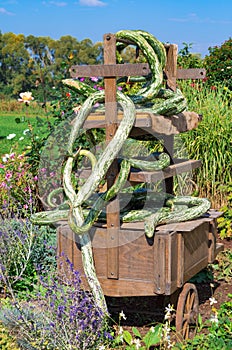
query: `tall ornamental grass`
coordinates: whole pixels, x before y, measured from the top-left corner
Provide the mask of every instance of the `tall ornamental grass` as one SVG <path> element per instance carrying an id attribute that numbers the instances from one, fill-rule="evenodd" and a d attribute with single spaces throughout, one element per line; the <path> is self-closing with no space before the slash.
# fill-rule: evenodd
<path id="1" fill-rule="evenodd" d="M 203 116 L 202 120 L 199 124 L 197 128 L 189 132 L 181 134 L 181 137 L 184 142 L 189 158 L 202 160 L 202 167 L 196 170 L 194 180 L 198 186 L 199 190 L 199 195 L 209 198 L 215 208 L 219 208 L 225 204 L 226 199 L 229 189 L 229 185 L 232 181 L 232 138 L 231 134 L 232 128 L 232 118 L 231 103 L 232 93 L 228 88 L 218 85 L 209 87 L 204 85 L 204 82 L 196 83 L 186 81 L 179 84 L 188 101 L 189 110 L 195 111 Z"/>

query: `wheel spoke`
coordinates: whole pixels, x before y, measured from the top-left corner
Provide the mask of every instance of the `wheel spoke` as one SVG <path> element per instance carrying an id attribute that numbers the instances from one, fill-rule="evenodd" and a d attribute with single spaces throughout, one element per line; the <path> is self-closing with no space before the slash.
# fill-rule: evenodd
<path id="1" fill-rule="evenodd" d="M 185 322 L 183 325 L 182 332 L 184 339 L 187 339 L 189 334 L 189 326 L 188 322 Z"/>
<path id="2" fill-rule="evenodd" d="M 194 291 L 191 295 L 189 303 L 190 303 L 190 309 L 193 310 L 194 305 L 196 297 L 195 299 L 195 296 Z"/>

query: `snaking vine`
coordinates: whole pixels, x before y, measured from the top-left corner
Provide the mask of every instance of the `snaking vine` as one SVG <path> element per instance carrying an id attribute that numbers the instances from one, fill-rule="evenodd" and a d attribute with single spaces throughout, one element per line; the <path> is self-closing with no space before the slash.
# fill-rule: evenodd
<path id="1" fill-rule="evenodd" d="M 157 158 L 152 161 L 146 161 L 134 158 L 125 158 L 121 159 L 119 174 L 113 186 L 103 193 L 99 194 L 89 209 L 84 206 L 85 202 L 97 191 L 99 185 L 106 175 L 114 159 L 118 157 L 120 151 L 125 143 L 134 124 L 136 112 L 135 103 L 146 106 L 148 102 L 153 104 L 151 108 L 154 113 L 168 115 L 181 112 L 186 108 L 186 102 L 180 90 L 176 92 L 162 87 L 163 81 L 163 72 L 166 62 L 166 51 L 162 44 L 151 34 L 141 31 L 120 31 L 116 34 L 117 40 L 124 39 L 134 42 L 141 49 L 149 64 L 152 75 L 151 81 L 134 96 L 127 96 L 121 92 L 117 91 L 117 100 L 122 106 L 124 115 L 114 136 L 97 160 L 89 150 L 82 150 L 74 152 L 74 144 L 81 132 L 84 123 L 96 102 L 104 102 L 104 90 L 98 91 L 78 80 L 68 79 L 63 80 L 64 84 L 86 98 L 77 116 L 73 122 L 67 146 L 67 157 L 64 165 L 63 176 L 63 186 L 51 192 L 47 199 L 48 204 L 55 209 L 36 213 L 31 216 L 31 221 L 39 225 L 50 224 L 66 219 L 72 231 L 77 234 L 81 247 L 83 266 L 90 287 L 98 305 L 107 313 L 107 307 L 102 289 L 96 275 L 93 259 L 89 230 L 98 219 L 105 220 L 103 209 L 107 203 L 119 193 L 125 191 L 123 188 L 131 170 L 131 167 L 147 171 L 155 171 L 165 169 L 170 163 L 170 156 L 165 153 L 160 153 Z M 210 208 L 210 202 L 206 199 L 187 197 L 177 197 L 166 195 L 163 208 L 158 208 L 155 204 L 148 208 L 133 208 L 136 201 L 136 193 L 134 193 L 134 199 L 132 208 L 128 207 L 120 213 L 121 222 L 144 221 L 145 234 L 152 238 L 156 226 L 160 224 L 190 220 L 200 216 Z M 83 185 L 76 191 L 72 182 L 73 167 L 76 158 L 80 154 L 86 156 L 91 162 L 92 172 Z M 53 203 L 55 194 L 64 192 L 65 202 L 55 207 Z M 155 203 L 156 194 L 144 190 L 140 197 L 140 202 L 150 196 Z M 157 104 L 153 102 L 156 97 L 164 100 Z M 133 188 L 125 190 L 133 192 Z"/>

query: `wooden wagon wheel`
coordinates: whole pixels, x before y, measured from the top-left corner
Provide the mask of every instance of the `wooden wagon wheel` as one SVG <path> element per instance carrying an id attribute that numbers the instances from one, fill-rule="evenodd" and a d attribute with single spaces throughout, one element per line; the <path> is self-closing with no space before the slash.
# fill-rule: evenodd
<path id="1" fill-rule="evenodd" d="M 179 336 L 180 334 L 182 338 L 185 339 L 191 338 L 194 335 L 197 323 L 198 316 L 199 312 L 199 302 L 198 293 L 195 285 L 190 283 L 186 283 L 183 288 L 178 298 L 177 308 L 176 313 L 176 331 Z"/>

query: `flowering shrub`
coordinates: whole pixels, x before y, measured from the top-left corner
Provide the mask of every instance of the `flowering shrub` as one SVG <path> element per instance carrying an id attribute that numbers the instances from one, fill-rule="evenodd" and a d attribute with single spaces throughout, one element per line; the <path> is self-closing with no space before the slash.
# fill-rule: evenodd
<path id="1" fill-rule="evenodd" d="M 50 228 L 34 226 L 29 220 L 17 218 L 11 219 L 5 219 L 1 221 L 0 230 L 0 292 L 10 296 L 14 299 L 16 294 L 33 289 L 33 284 L 37 279 L 38 274 L 46 274 L 56 267 L 55 248 L 55 242 L 56 235 L 55 230 L 50 229 Z"/>
<path id="2" fill-rule="evenodd" d="M 41 278 L 38 287 L 38 292 L 34 299 L 29 300 L 27 303 L 12 303 L 3 309 L 0 315 L 3 323 L 10 329 L 17 339 L 22 348 L 39 349 L 60 349 L 64 350 L 69 349 L 100 349 L 101 345 L 104 350 L 104 345 L 111 337 L 107 331 L 105 317 L 95 303 L 91 293 L 83 290 L 81 284 L 79 272 L 75 271 L 72 264 L 66 259 L 65 267 L 61 262 L 60 269 L 60 273 L 53 277 Z"/>
<path id="3" fill-rule="evenodd" d="M 207 75 L 209 79 L 209 84 L 221 83 L 228 87 L 232 91 L 232 62 L 231 57 L 232 41 L 232 37 L 226 41 L 220 46 L 209 47 L 209 55 L 206 56 L 204 60 L 204 65 L 207 71 Z"/>
<path id="4" fill-rule="evenodd" d="M 20 210 L 25 213 L 29 212 L 33 210 L 33 204 L 35 204 L 35 197 L 36 185 L 37 177 L 33 177 L 30 171 L 30 166 L 27 162 L 26 154 L 20 154 L 12 153 L 10 154 L 6 154 L 2 157 L 2 161 L 0 163 L 0 213 L 2 217 L 12 216 Z"/>

